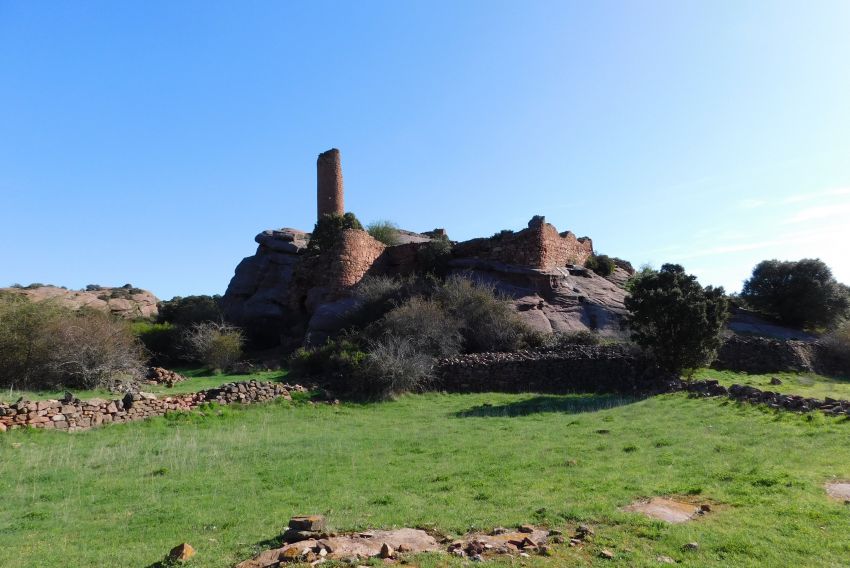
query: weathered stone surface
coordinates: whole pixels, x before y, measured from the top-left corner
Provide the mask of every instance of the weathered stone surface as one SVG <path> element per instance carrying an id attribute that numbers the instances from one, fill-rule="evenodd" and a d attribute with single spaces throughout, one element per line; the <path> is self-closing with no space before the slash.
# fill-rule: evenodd
<path id="1" fill-rule="evenodd" d="M 155 317 L 158 313 L 157 304 L 159 300 L 151 292 L 144 290 L 132 293 L 127 288 L 104 288 L 94 291 L 69 290 L 54 286 L 43 286 L 29 289 L 23 288 L 0 288 L 0 292 L 19 294 L 35 302 L 52 300 L 72 310 L 91 309 L 110 313 L 116 316 L 128 319 L 147 318 Z"/>
<path id="2" fill-rule="evenodd" d="M 673 524 L 683 523 L 693 519 L 700 513 L 701 508 L 693 504 L 660 497 L 654 497 L 647 501 L 639 501 L 631 504 L 623 508 L 624 511 L 640 513 L 646 516 Z"/>
<path id="3" fill-rule="evenodd" d="M 829 496 L 835 499 L 843 501 L 850 501 L 850 482 L 846 481 L 829 482 L 825 486 L 826 491 Z"/>
<path id="4" fill-rule="evenodd" d="M 173 562 L 178 561 L 180 562 L 185 561 L 195 556 L 196 552 L 194 548 L 189 543 L 182 543 L 171 550 L 168 555 L 168 559 Z"/>
<path id="5" fill-rule="evenodd" d="M 326 527 L 326 518 L 322 515 L 310 515 L 306 516 L 295 516 L 290 519 L 288 524 L 289 528 L 300 531 L 323 531 Z"/>

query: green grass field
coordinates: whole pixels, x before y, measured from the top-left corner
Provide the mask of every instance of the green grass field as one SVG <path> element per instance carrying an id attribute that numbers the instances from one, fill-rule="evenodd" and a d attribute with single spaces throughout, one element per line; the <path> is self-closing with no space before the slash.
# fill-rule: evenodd
<path id="1" fill-rule="evenodd" d="M 723 385 L 727 387 L 736 383 L 755 387 L 776 392 L 793 394 L 822 399 L 828 397 L 839 399 L 850 399 L 850 379 L 831 378 L 811 373 L 798 373 L 782 372 L 759 375 L 749 375 L 745 373 L 737 373 L 729 371 L 718 371 L 710 369 L 703 369 L 695 372 L 694 379 L 716 379 Z M 770 380 L 775 377 L 783 382 L 779 385 L 771 385 Z"/>
<path id="2" fill-rule="evenodd" d="M 247 375 L 212 374 L 207 371 L 199 369 L 187 369 L 175 368 L 174 370 L 186 376 L 187 380 L 181 382 L 170 388 L 163 385 L 143 385 L 142 390 L 162 396 L 195 392 L 216 387 L 229 382 L 255 379 L 265 381 L 285 381 L 286 371 L 273 371 L 261 372 Z M 47 390 L 41 391 L 0 389 L 0 402 L 12 403 L 23 395 L 30 400 L 61 399 L 66 390 Z M 72 390 L 74 395 L 83 400 L 95 398 L 110 399 L 121 398 L 121 394 L 117 394 L 103 389 L 93 390 Z"/>
<path id="3" fill-rule="evenodd" d="M 240 408 L 228 407 L 81 432 L 16 431 L 0 436 L 0 566 L 148 567 L 173 546 L 187 540 L 199 551 L 191 567 L 227 567 L 269 545 L 292 514 L 323 513 L 337 530 L 424 525 L 451 533 L 531 522 L 569 530 L 582 521 L 595 527 L 596 539 L 583 550 L 561 546 L 552 558 L 535 557 L 524 562 L 530 565 L 659 566 L 658 555 L 667 555 L 687 566 L 840 566 L 850 556 L 850 507 L 826 498 L 822 484 L 834 478 L 850 478 L 850 422 L 818 414 L 800 415 L 774 412 L 721 399 L 690 399 L 684 393 L 637 400 L 605 396 L 556 396 L 489 394 L 457 395 L 424 394 L 380 404 L 331 406 L 283 402 Z M 715 506 L 711 515 L 688 524 L 672 526 L 618 510 L 634 499 L 656 495 L 684 495 Z M 422 566 L 462 565 L 443 556 L 418 560 Z M 616 553 L 613 562 L 597 558 L 602 547 Z M 682 545 L 695 540 L 700 545 L 697 551 L 682 551 Z"/>

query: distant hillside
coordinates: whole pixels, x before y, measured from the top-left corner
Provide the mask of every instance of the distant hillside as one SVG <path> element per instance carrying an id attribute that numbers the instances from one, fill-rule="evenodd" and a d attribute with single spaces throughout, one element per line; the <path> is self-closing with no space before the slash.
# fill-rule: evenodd
<path id="1" fill-rule="evenodd" d="M 24 288 L 16 287 L 0 288 L 0 293 L 6 292 L 23 295 L 36 302 L 52 299 L 71 309 L 78 310 L 85 307 L 111 313 L 117 316 L 128 319 L 147 318 L 155 317 L 158 313 L 157 304 L 159 299 L 148 291 L 127 286 L 112 288 L 104 287 L 100 289 L 84 291 L 66 289 L 51 285 Z"/>

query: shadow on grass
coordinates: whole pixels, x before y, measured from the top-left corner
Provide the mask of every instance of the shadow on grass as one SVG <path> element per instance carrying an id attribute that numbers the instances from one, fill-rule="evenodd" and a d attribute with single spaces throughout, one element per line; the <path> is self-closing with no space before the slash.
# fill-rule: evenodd
<path id="1" fill-rule="evenodd" d="M 541 413 L 558 413 L 577 414 L 608 409 L 635 403 L 644 398 L 619 395 L 567 395 L 563 396 L 547 395 L 540 395 L 524 400 L 505 404 L 493 405 L 487 403 L 456 413 L 456 417 L 500 417 L 523 416 Z"/>

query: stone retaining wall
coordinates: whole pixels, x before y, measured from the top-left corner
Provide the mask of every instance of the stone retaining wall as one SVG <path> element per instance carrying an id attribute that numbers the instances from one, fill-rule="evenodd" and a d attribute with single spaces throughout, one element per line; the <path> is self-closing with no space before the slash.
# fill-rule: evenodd
<path id="1" fill-rule="evenodd" d="M 714 379 L 684 383 L 681 387 L 697 396 L 726 396 L 734 400 L 755 404 L 764 404 L 771 408 L 801 412 L 808 412 L 818 410 L 831 415 L 842 416 L 850 416 L 850 401 L 827 398 L 822 400 L 795 395 L 763 390 L 754 387 L 738 384 L 734 384 L 727 388 Z"/>
<path id="2" fill-rule="evenodd" d="M 510 353 L 486 353 L 457 356 L 439 360 L 435 367 L 434 389 L 455 392 L 537 392 L 544 393 L 595 392 L 650 393 L 670 390 L 675 382 L 656 369 L 639 350 L 624 345 L 569 345 L 553 350 L 533 350 Z"/>
<path id="3" fill-rule="evenodd" d="M 83 430 L 105 424 L 128 422 L 166 414 L 171 411 L 189 411 L 204 403 L 213 402 L 221 404 L 241 403 L 245 404 L 263 402 L 279 398 L 291 399 L 290 391 L 305 391 L 302 386 L 251 380 L 226 384 L 219 387 L 198 392 L 171 396 L 160 399 L 151 394 L 141 393 L 127 394 L 122 399 L 108 400 L 99 399 L 81 400 L 69 397 L 61 401 L 57 400 L 30 401 L 22 399 L 10 405 L 0 403 L 0 431 L 24 427 L 70 431 Z"/>
<path id="4" fill-rule="evenodd" d="M 829 376 L 846 377 L 850 376 L 850 360 L 831 350 L 824 343 L 751 336 L 733 335 L 725 340 L 718 353 L 718 357 L 711 365 L 714 369 L 757 374 L 788 371 L 793 372 L 813 372 Z"/>

